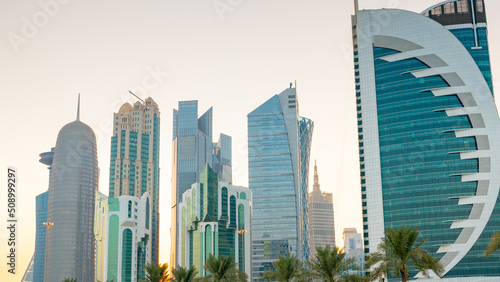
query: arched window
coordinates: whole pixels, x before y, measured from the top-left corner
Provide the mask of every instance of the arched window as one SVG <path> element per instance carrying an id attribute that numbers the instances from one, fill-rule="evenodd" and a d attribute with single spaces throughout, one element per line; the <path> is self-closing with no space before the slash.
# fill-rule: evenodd
<path id="1" fill-rule="evenodd" d="M 230 197 L 230 222 L 229 226 L 233 228 L 236 228 L 236 198 L 234 195 Z"/>
<path id="2" fill-rule="evenodd" d="M 129 229 L 125 229 L 123 232 L 122 253 L 122 281 L 131 281 L 132 271 L 132 242 L 132 231 Z"/>

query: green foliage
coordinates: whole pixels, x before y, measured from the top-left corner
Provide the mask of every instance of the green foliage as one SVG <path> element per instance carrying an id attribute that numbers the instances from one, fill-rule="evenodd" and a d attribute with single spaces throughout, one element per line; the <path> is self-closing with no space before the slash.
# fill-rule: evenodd
<path id="1" fill-rule="evenodd" d="M 270 279 L 274 279 L 280 282 L 297 281 L 305 281 L 309 280 L 310 272 L 305 268 L 303 263 L 297 259 L 295 255 L 287 254 L 287 257 L 279 256 L 277 261 L 274 261 L 272 264 L 275 270 L 265 272 L 261 279 L 264 280 Z"/>
<path id="2" fill-rule="evenodd" d="M 484 254 L 485 257 L 489 257 L 490 256 L 498 250 L 500 249 L 500 232 L 496 232 L 493 236 L 489 244 L 488 245 Z"/>
<path id="3" fill-rule="evenodd" d="M 66 278 L 62 281 L 65 282 L 77 282 L 77 279 L 73 278 Z"/>
<path id="4" fill-rule="evenodd" d="M 198 272 L 194 266 L 192 266 L 188 269 L 184 267 L 180 266 L 176 266 L 178 267 L 176 268 L 171 271 L 172 275 L 171 281 L 180 282 L 190 282 L 195 280 L 195 278 L 198 274 Z"/>
<path id="5" fill-rule="evenodd" d="M 330 248 L 330 245 L 325 248 L 317 247 L 315 258 L 310 263 L 312 274 L 315 277 L 320 278 L 324 281 L 330 282 L 343 281 L 362 281 L 363 279 L 360 275 L 348 274 L 348 270 L 359 270 L 354 264 L 356 259 L 352 258 L 345 259 L 345 253 L 337 247 Z"/>
<path id="6" fill-rule="evenodd" d="M 164 263 L 159 265 L 155 265 L 155 264 L 150 263 L 145 266 L 146 272 L 146 278 L 143 282 L 166 282 L 170 280 L 170 279 L 168 271 L 168 263 Z"/>
<path id="7" fill-rule="evenodd" d="M 369 255 L 366 260 L 366 267 L 377 266 L 372 270 L 372 275 L 377 278 L 383 277 L 386 273 L 394 276 L 401 277 L 403 282 L 406 282 L 409 277 L 409 271 L 410 267 L 414 267 L 427 277 L 429 277 L 429 269 L 440 277 L 444 271 L 442 266 L 436 258 L 429 254 L 429 252 L 421 247 L 426 241 L 425 239 L 417 243 L 417 239 L 419 235 L 418 227 L 405 227 L 404 225 L 400 228 L 393 228 L 388 227 L 382 242 L 378 245 L 378 252 Z"/>
<path id="8" fill-rule="evenodd" d="M 223 281 L 247 281 L 248 278 L 246 274 L 238 269 L 237 264 L 233 262 L 232 256 L 227 257 L 227 258 L 222 255 L 217 258 L 211 253 L 204 266 L 203 266 L 210 274 L 204 277 L 203 281 L 212 281 L 216 282 Z"/>

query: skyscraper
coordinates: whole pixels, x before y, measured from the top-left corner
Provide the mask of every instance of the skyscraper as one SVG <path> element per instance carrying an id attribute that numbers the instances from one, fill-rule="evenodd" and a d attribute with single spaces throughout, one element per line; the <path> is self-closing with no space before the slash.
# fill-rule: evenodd
<path id="1" fill-rule="evenodd" d="M 320 247 L 324 248 L 328 245 L 333 248 L 335 244 L 334 211 L 333 194 L 321 191 L 316 163 L 315 160 L 314 173 L 314 178 L 313 191 L 309 193 L 308 203 L 309 213 L 309 232 L 311 240 L 311 257 L 314 258 L 316 253 L 316 248 Z"/>
<path id="2" fill-rule="evenodd" d="M 194 266 L 199 272 L 199 276 L 204 277 L 210 273 L 202 267 L 211 253 L 216 257 L 223 255 L 227 257 L 232 256 L 234 262 L 238 264 L 239 269 L 251 277 L 251 259 L 252 255 L 250 238 L 251 202 L 251 192 L 248 188 L 234 186 L 217 180 L 219 176 L 207 164 L 200 177 L 200 183 L 193 184 L 190 189 L 184 192 L 182 199 L 178 204 L 179 209 L 178 220 L 180 227 L 178 231 L 178 244 L 177 248 L 178 260 L 178 265 L 188 268 Z"/>
<path id="3" fill-rule="evenodd" d="M 95 194 L 98 186 L 98 178 L 97 149 L 95 135 L 89 126 L 80 121 L 78 108 L 77 120 L 62 127 L 58 135 L 52 165 L 50 180 L 47 218 L 48 226 L 46 237 L 46 245 L 44 281 L 61 281 L 67 278 L 73 278 L 79 281 L 95 281 L 95 240 L 93 231 Z"/>
<path id="4" fill-rule="evenodd" d="M 348 270 L 348 273 L 353 274 L 357 274 L 363 276 L 364 274 L 364 263 L 363 242 L 361 234 L 357 232 L 356 228 L 344 228 L 343 233 L 343 240 L 344 246 L 345 258 L 350 258 L 354 259 L 354 263 L 356 266 L 355 270 L 352 269 Z"/>
<path id="5" fill-rule="evenodd" d="M 276 260 L 279 255 L 294 254 L 301 260 L 305 260 L 309 255 L 307 228 L 307 187 L 302 186 L 307 184 L 308 168 L 309 152 L 312 132 L 312 121 L 299 117 L 298 103 L 296 89 L 291 86 L 279 95 L 275 95 L 248 115 L 248 147 L 249 169 L 249 187 L 253 194 L 252 238 L 253 258 L 253 280 L 259 279 L 266 270 L 273 269 L 272 262 Z"/>
<path id="6" fill-rule="evenodd" d="M 36 197 L 36 232 L 35 251 L 33 259 L 33 282 L 43 282 L 44 280 L 45 257 L 46 239 L 47 226 L 43 224 L 47 222 L 47 212 L 48 206 L 49 190 L 41 194 Z M 50 171 L 51 171 L 54 153 L 55 148 L 52 148 L 50 152 L 45 152 L 40 154 L 40 162 L 48 166 L 49 172 L 49 180 L 50 178 Z"/>
<path id="7" fill-rule="evenodd" d="M 497 200 L 500 187 L 500 122 L 492 91 L 484 0 L 455 0 L 440 3 L 419 14 L 407 11 L 390 9 L 359 11 L 353 19 L 356 90 L 365 253 L 375 252 L 386 227 L 418 226 L 422 237 L 429 239 L 423 246 L 440 261 L 444 268 L 444 278 L 453 281 L 487 281 L 500 279 L 499 257 L 485 258 L 481 255 L 494 232 L 500 230 L 500 205 Z M 412 270 L 411 276 L 421 276 Z"/>
<path id="8" fill-rule="evenodd" d="M 224 134 L 220 134 L 219 140 L 217 143 L 213 143 L 213 157 L 212 162 L 214 171 L 218 174 L 218 180 L 230 184 L 232 184 L 232 137 Z"/>
<path id="9" fill-rule="evenodd" d="M 121 106 L 118 113 L 114 113 L 113 124 L 113 136 L 111 139 L 111 148 L 109 190 L 109 198 L 117 198 L 123 195 L 130 195 L 140 198 L 144 193 L 148 192 L 152 200 L 152 223 L 151 238 L 146 237 L 146 243 L 151 249 L 151 257 L 147 260 L 158 265 L 159 253 L 159 176 L 160 172 L 159 163 L 160 123 L 160 112 L 157 104 L 150 96 L 144 101 L 136 101 L 133 106 L 127 102 Z"/>
<path id="10" fill-rule="evenodd" d="M 179 101 L 178 108 L 173 110 L 173 124 L 172 183 L 171 232 L 171 246 L 170 265 L 175 266 L 179 264 L 177 256 L 178 243 L 177 236 L 180 227 L 177 221 L 177 204 L 181 201 L 183 193 L 192 187 L 191 185 L 200 181 L 200 176 L 206 165 L 207 164 L 217 172 L 219 181 L 232 182 L 231 157 L 231 137 L 221 133 L 218 143 L 212 143 L 212 108 L 208 109 L 202 116 L 198 118 L 198 101 Z"/>
<path id="11" fill-rule="evenodd" d="M 97 246 L 97 250 L 96 259 L 97 263 L 96 274 L 96 279 L 100 281 L 112 281 L 133 282 L 144 281 L 146 276 L 145 269 L 146 264 L 150 263 L 150 256 L 151 249 L 148 243 L 150 242 L 152 226 L 152 206 L 149 192 L 145 192 L 140 198 L 128 195 L 123 195 L 117 198 L 109 198 L 99 193 L 96 198 L 95 213 L 95 230 Z"/>

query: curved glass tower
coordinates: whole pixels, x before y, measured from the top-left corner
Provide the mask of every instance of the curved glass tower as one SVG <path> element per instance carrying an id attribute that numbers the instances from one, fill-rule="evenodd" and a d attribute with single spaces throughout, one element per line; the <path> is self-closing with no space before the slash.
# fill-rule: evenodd
<path id="1" fill-rule="evenodd" d="M 57 140 L 53 160 L 50 179 L 47 221 L 49 225 L 47 226 L 44 281 L 62 281 L 66 278 L 72 278 L 81 281 L 95 281 L 95 251 L 94 218 L 95 195 L 98 185 L 98 168 L 96 138 L 92 129 L 78 119 L 66 125 L 60 130 Z"/>
<path id="2" fill-rule="evenodd" d="M 487 259 L 481 256 L 494 232 L 500 230 L 500 206 L 497 202 L 500 185 L 500 121 L 493 97 L 484 4 L 482 0 L 454 0 L 438 4 L 425 11 L 421 15 L 407 11 L 390 9 L 359 11 L 353 19 L 356 90 L 365 252 L 375 252 L 387 227 L 418 226 L 422 237 L 428 239 L 424 246 L 439 259 L 445 270 L 444 278 L 453 281 L 499 281 L 498 255 Z M 411 276 L 422 277 L 419 273 L 412 271 Z"/>
<path id="3" fill-rule="evenodd" d="M 248 148 L 249 170 L 249 187 L 253 195 L 252 234 L 252 280 L 257 281 L 265 271 L 273 269 L 272 262 L 278 259 L 278 255 L 285 256 L 289 253 L 296 256 L 301 260 L 306 260 L 309 255 L 309 241 L 307 229 L 307 192 L 310 144 L 312 139 L 313 124 L 311 120 L 299 116 L 296 88 L 289 87 L 279 95 L 275 95 L 248 115 Z"/>

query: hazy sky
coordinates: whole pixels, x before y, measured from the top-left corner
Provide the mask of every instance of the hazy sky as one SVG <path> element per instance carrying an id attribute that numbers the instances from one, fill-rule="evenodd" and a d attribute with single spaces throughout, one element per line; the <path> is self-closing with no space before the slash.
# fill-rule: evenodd
<path id="1" fill-rule="evenodd" d="M 126 92 L 131 89 L 144 98 L 150 96 L 158 103 L 161 112 L 160 239 L 160 261 L 168 262 L 170 231 L 170 195 L 172 135 L 172 109 L 177 107 L 177 101 L 199 99 L 199 114 L 214 106 L 213 128 L 215 137 L 221 132 L 233 136 L 233 170 L 234 184 L 248 186 L 246 115 L 273 95 L 279 93 L 296 80 L 301 114 L 315 121 L 311 157 L 311 171 L 316 158 L 322 189 L 334 193 L 336 238 L 340 246 L 343 227 L 356 227 L 361 232 L 361 215 L 351 31 L 352 1 L 324 0 L 307 1 L 291 0 L 218 0 L 80 1 L 74 0 L 0 1 L 0 82 L 3 106 L 0 115 L 2 130 L 0 167 L 4 170 L 0 177 L 3 187 L 0 196 L 0 220 L 6 224 L 6 168 L 11 165 L 18 169 L 18 261 L 16 277 L 8 274 L 4 261 L 7 254 L 6 229 L 0 232 L 0 279 L 19 282 L 34 251 L 35 229 L 35 197 L 48 189 L 48 169 L 38 162 L 38 155 L 54 146 L 60 128 L 75 119 L 78 92 L 82 95 L 81 120 L 93 129 L 97 136 L 100 171 L 100 191 L 108 195 L 111 119 L 122 103 L 136 101 Z M 361 0 L 360 8 L 399 8 L 420 12 L 440 0 Z M 491 50 L 500 49 L 500 2 L 486 0 Z M 494 79 L 499 83 L 500 54 L 491 51 Z"/>

